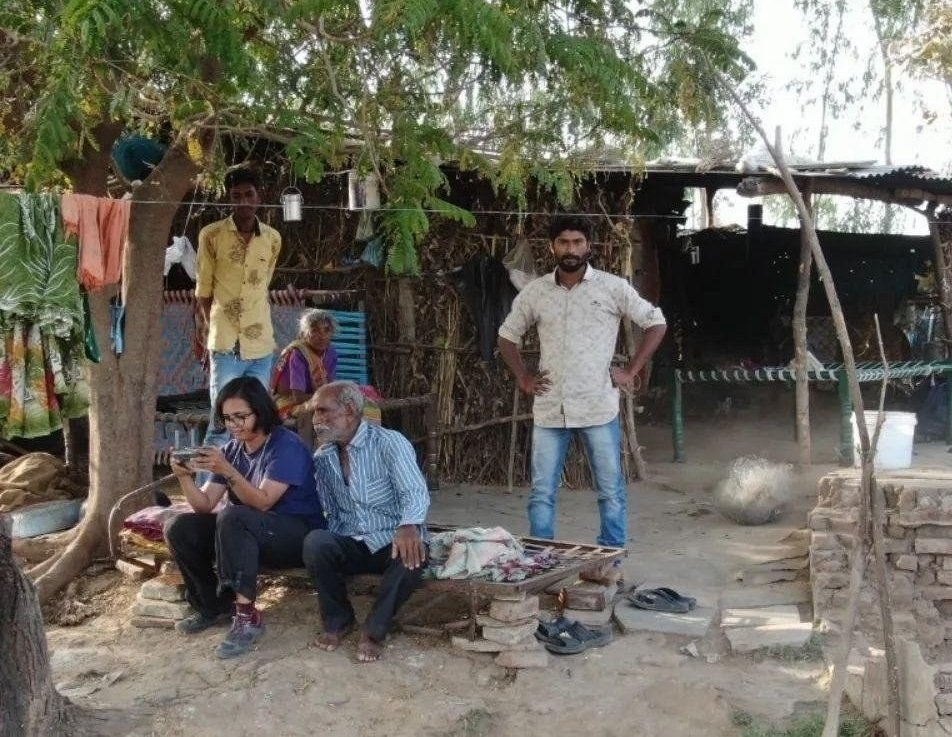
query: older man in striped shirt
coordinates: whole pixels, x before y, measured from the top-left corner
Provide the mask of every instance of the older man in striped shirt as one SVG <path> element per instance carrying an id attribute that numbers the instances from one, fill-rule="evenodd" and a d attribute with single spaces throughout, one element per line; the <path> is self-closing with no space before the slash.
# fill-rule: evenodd
<path id="1" fill-rule="evenodd" d="M 347 596 L 345 576 L 363 573 L 383 574 L 378 597 L 361 630 L 357 653 L 358 662 L 377 661 L 396 612 L 420 583 L 427 556 L 422 534 L 430 499 L 412 444 L 398 432 L 362 421 L 364 396 L 353 382 L 337 381 L 320 388 L 312 400 L 315 433 L 321 445 L 314 455 L 317 486 L 328 521 L 328 530 L 315 530 L 304 539 L 303 558 L 316 589 L 322 613 L 324 632 L 313 642 L 318 648 L 334 651 L 355 624 L 355 614 Z"/>

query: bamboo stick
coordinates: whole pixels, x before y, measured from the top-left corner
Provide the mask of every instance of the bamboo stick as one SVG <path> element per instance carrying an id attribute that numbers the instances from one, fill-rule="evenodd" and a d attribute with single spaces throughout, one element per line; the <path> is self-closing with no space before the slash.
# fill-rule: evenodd
<path id="1" fill-rule="evenodd" d="M 855 358 L 842 309 L 829 267 L 817 236 L 815 224 L 785 160 L 780 142 L 780 128 L 776 128 L 775 143 L 771 144 L 763 128 L 750 112 L 746 104 L 734 88 L 718 71 L 710 67 L 718 83 L 735 102 L 762 139 L 775 163 L 786 189 L 798 212 L 802 229 L 809 240 L 812 253 L 831 311 L 842 353 L 862 451 L 861 506 L 869 506 L 877 495 L 873 466 L 875 447 L 871 442 L 863 411 L 863 401 L 857 376 Z M 882 615 L 886 665 L 887 695 L 887 733 L 899 736 L 901 707 L 899 693 L 899 672 L 893 632 L 888 589 L 880 587 L 879 595 Z M 836 737 L 839 731 L 839 720 L 842 691 L 830 691 L 827 716 L 822 737 Z M 877 527 L 881 535 L 884 519 L 874 515 L 872 519 L 874 552 L 882 552 L 883 545 L 876 546 Z M 877 579 L 885 580 L 885 559 L 877 553 L 874 557 Z M 834 672 L 846 669 L 847 660 L 841 660 L 834 664 Z M 843 638 L 852 639 L 852 629 L 842 633 Z M 879 422 L 872 439 L 878 440 Z M 867 532 L 860 529 L 859 534 L 867 539 Z M 835 683 L 845 683 L 845 679 L 834 679 Z M 850 647 L 844 646 L 847 657 Z M 876 511 L 883 511 L 878 503 Z"/>
<path id="2" fill-rule="evenodd" d="M 812 267 L 812 253 L 810 241 L 805 232 L 801 229 L 801 245 L 797 288 L 792 322 L 796 375 L 796 435 L 798 447 L 799 465 L 805 468 L 811 465 L 812 457 L 809 403 L 809 386 L 807 374 L 808 337 L 806 323 L 806 316 Z M 812 211 L 812 197 L 807 191 L 805 205 Z"/>

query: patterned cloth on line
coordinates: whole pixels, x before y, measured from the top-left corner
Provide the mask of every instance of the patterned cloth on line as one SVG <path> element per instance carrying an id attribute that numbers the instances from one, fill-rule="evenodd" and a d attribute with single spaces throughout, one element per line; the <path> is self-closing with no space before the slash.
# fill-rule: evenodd
<path id="1" fill-rule="evenodd" d="M 89 407 L 88 388 L 83 377 L 84 345 L 84 326 L 82 304 L 76 279 L 77 250 L 75 244 L 66 240 L 60 220 L 58 199 L 51 195 L 0 195 L 0 437 L 41 437 L 60 429 L 64 418 L 81 417 Z"/>

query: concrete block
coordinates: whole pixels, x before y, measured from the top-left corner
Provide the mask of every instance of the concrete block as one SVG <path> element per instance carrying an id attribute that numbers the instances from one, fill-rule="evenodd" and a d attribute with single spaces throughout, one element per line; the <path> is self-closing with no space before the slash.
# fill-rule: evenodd
<path id="1" fill-rule="evenodd" d="M 565 606 L 572 609 L 595 610 L 603 610 L 610 607 L 618 588 L 616 583 L 606 585 L 589 581 L 581 581 L 565 589 Z"/>
<path id="2" fill-rule="evenodd" d="M 799 608 L 794 605 L 780 605 L 775 606 L 756 608 L 734 608 L 722 610 L 721 626 L 726 628 L 731 627 L 740 627 L 789 624 L 800 624 Z"/>
<path id="3" fill-rule="evenodd" d="M 750 652 L 765 647 L 787 646 L 796 648 L 805 646 L 809 640 L 813 630 L 812 624 L 798 622 L 773 625 L 767 625 L 748 627 L 733 627 L 725 629 L 725 633 L 731 645 L 732 651 L 736 653 Z"/>
<path id="4" fill-rule="evenodd" d="M 717 610 L 711 607 L 697 607 L 689 612 L 682 614 L 665 613 L 639 609 L 630 605 L 627 601 L 619 601 L 614 608 L 614 619 L 623 634 L 642 631 L 649 631 L 698 638 L 706 636 Z"/>
<path id="5" fill-rule="evenodd" d="M 537 617 L 539 612 L 539 596 L 534 596 L 519 600 L 507 600 L 495 599 L 490 603 L 489 616 L 496 620 L 506 623 L 522 622 L 528 618 Z"/>
<path id="6" fill-rule="evenodd" d="M 952 556 L 944 556 L 937 560 L 941 560 L 941 567 L 945 570 L 952 570 Z"/>
<path id="7" fill-rule="evenodd" d="M 185 589 L 184 582 L 180 574 L 165 574 L 144 582 L 140 588 L 140 596 L 146 599 L 176 602 L 185 601 Z"/>
<path id="8" fill-rule="evenodd" d="M 612 617 L 613 610 L 611 606 L 602 610 L 589 610 L 573 609 L 567 608 L 563 610 L 563 616 L 571 620 L 577 621 L 586 626 L 602 626 L 609 623 Z"/>
<path id="9" fill-rule="evenodd" d="M 526 639 L 527 637 L 532 636 L 538 626 L 538 621 L 534 619 L 526 624 L 517 625 L 497 626 L 484 626 L 482 630 L 483 637 L 488 640 L 505 645 L 514 645 Z"/>
<path id="10" fill-rule="evenodd" d="M 525 651 L 518 651 L 508 650 L 498 654 L 494 660 L 495 664 L 502 667 L 522 669 L 529 668 L 543 668 L 548 666 L 548 655 L 545 650 Z"/>
<path id="11" fill-rule="evenodd" d="M 918 567 L 918 560 L 917 556 L 909 554 L 902 554 L 897 556 L 895 563 L 895 567 L 902 570 L 912 571 L 916 571 Z"/>
<path id="12" fill-rule="evenodd" d="M 140 593 L 137 597 L 133 609 L 134 613 L 141 616 L 162 618 L 166 619 L 177 620 L 183 619 L 193 613 L 191 608 L 186 602 L 173 602 L 161 600 L 155 600 L 142 597 Z"/>

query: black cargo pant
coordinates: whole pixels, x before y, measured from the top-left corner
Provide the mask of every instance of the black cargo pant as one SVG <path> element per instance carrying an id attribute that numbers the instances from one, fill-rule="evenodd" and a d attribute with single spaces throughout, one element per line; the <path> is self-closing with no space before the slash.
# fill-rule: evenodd
<path id="1" fill-rule="evenodd" d="M 252 601 L 256 598 L 257 578 L 260 564 L 275 568 L 302 567 L 302 543 L 312 527 L 302 518 L 261 511 L 242 505 L 231 505 L 216 513 L 187 513 L 174 518 L 165 526 L 164 534 L 173 557 L 183 576 L 189 603 L 204 615 L 213 616 L 230 610 L 236 592 Z"/>
<path id="2" fill-rule="evenodd" d="M 377 642 L 384 640 L 390 629 L 395 615 L 421 581 L 425 566 L 412 570 L 408 569 L 401 560 L 392 558 L 391 545 L 372 553 L 364 542 L 325 530 L 314 530 L 304 539 L 303 554 L 304 562 L 317 592 L 325 631 L 336 633 L 348 628 L 355 620 L 355 614 L 347 595 L 346 576 L 366 573 L 383 574 L 377 598 L 363 626 L 364 631 Z"/>

